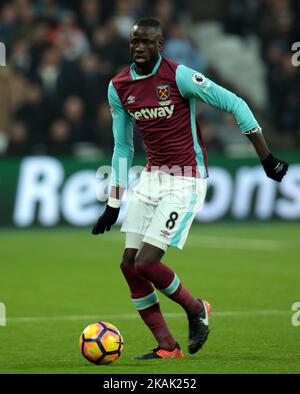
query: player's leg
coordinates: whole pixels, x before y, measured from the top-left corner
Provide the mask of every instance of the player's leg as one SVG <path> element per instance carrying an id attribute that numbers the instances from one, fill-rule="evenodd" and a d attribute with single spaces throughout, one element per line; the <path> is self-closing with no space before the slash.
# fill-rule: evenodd
<path id="1" fill-rule="evenodd" d="M 126 233 L 126 248 L 121 266 L 122 271 L 130 288 L 132 300 L 142 318 L 153 334 L 158 343 L 158 349 L 165 349 L 165 352 L 160 355 L 154 352 L 142 358 L 162 357 L 163 358 L 174 357 L 176 353 L 164 353 L 176 346 L 176 343 L 169 330 L 161 312 L 157 294 L 151 283 L 146 279 L 141 277 L 137 272 L 134 263 L 134 257 L 136 253 L 141 247 L 143 238 L 150 224 L 153 217 L 159 200 L 158 179 L 158 174 L 154 172 L 142 172 L 139 183 L 135 188 L 131 199 L 128 205 L 125 219 L 122 226 L 121 231 Z M 177 356 L 183 356 L 178 353 Z"/>
<path id="2" fill-rule="evenodd" d="M 149 252 L 154 246 L 166 249 L 168 245 L 175 246 L 182 249 L 195 216 L 203 204 L 206 188 L 206 182 L 202 180 L 195 181 L 191 179 L 185 181 L 187 194 L 186 197 L 180 187 L 180 192 L 176 193 L 176 184 L 175 191 L 172 195 L 172 199 L 168 198 L 164 199 L 159 203 L 152 221 L 143 240 L 145 243 L 136 257 L 138 273 L 149 281 L 153 283 L 155 287 L 171 299 L 179 304 L 183 307 L 187 314 L 189 322 L 189 352 L 194 353 L 199 350 L 206 340 L 208 335 L 208 319 L 210 312 L 210 307 L 208 303 L 193 296 L 183 285 L 176 274 L 168 267 L 163 264 L 158 258 L 154 258 Z"/>
<path id="3" fill-rule="evenodd" d="M 169 298 L 183 307 L 187 314 L 189 325 L 189 340 L 188 349 L 191 354 L 196 353 L 203 345 L 206 341 L 208 336 L 208 320 L 210 313 L 210 305 L 205 301 L 200 300 L 194 297 L 183 285 L 175 272 L 160 261 L 162 256 L 160 253 L 155 253 L 156 247 L 150 244 L 145 243 L 136 257 L 136 270 L 140 276 L 152 283 L 159 290 Z"/>
<path id="4" fill-rule="evenodd" d="M 138 270 L 140 265 L 134 264 L 137 259 L 133 260 L 133 256 L 140 253 L 136 250 L 126 248 L 121 266 L 124 275 L 130 288 L 132 300 L 142 318 L 153 334 L 157 341 L 158 347 L 151 352 L 136 358 L 139 359 L 167 358 L 183 358 L 183 353 L 178 344 L 173 337 L 161 312 L 157 294 L 151 282 L 150 282 L 139 274 Z M 153 247 L 147 248 L 148 258 L 152 260 L 161 259 L 165 251 L 153 246 Z M 145 248 L 143 245 L 140 250 Z"/>
<path id="5" fill-rule="evenodd" d="M 126 248 L 124 252 L 121 264 L 121 269 L 129 287 L 132 301 L 144 322 L 148 327 L 157 341 L 158 345 L 157 352 L 152 352 L 142 359 L 149 358 L 160 358 L 179 357 L 184 355 L 173 351 L 176 347 L 176 343 L 171 333 L 161 312 L 157 294 L 151 283 L 146 279 L 141 277 L 136 270 L 135 263 L 135 259 L 142 240 L 143 236 L 133 233 L 126 233 Z M 169 349 L 173 352 L 168 353 Z"/>
<path id="6" fill-rule="evenodd" d="M 159 290 L 168 297 L 182 306 L 188 315 L 198 315 L 202 309 L 202 303 L 190 293 L 183 285 L 174 271 L 170 268 L 161 262 L 164 252 L 157 247 L 147 243 L 144 244 L 136 257 L 136 269 L 139 274 L 150 282 Z"/>
<path id="7" fill-rule="evenodd" d="M 156 251 L 162 250 L 166 251 L 168 246 L 174 246 L 182 249 L 187 238 L 190 227 L 196 214 L 203 204 L 206 188 L 206 183 L 203 179 L 197 181 L 193 178 L 175 177 L 171 177 L 167 174 L 162 174 L 161 179 L 165 187 L 165 192 L 155 211 L 150 224 L 143 240 L 144 244 L 139 252 L 137 253 L 136 260 L 139 273 L 153 283 L 156 288 L 183 307 L 188 316 L 198 315 L 203 307 L 202 303 L 189 292 L 183 285 L 176 274 L 168 267 L 161 262 L 162 253 Z M 165 185 L 170 182 L 170 189 Z"/>

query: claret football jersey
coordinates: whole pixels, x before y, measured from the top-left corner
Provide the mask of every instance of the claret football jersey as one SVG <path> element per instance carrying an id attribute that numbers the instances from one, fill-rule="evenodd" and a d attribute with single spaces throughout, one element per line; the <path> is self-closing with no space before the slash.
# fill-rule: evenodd
<path id="1" fill-rule="evenodd" d="M 208 175 L 206 152 L 202 138 L 199 124 L 196 117 L 196 100 L 200 100 L 217 108 L 233 114 L 242 132 L 246 134 L 255 130 L 260 131 L 259 125 L 245 101 L 234 94 L 211 81 L 202 74 L 168 59 L 160 57 L 151 73 L 147 75 L 137 75 L 134 63 L 122 71 L 111 80 L 108 90 L 108 96 L 113 118 L 113 131 L 115 144 L 112 162 L 113 172 L 112 185 L 125 186 L 133 155 L 133 137 L 134 123 L 143 137 L 147 156 L 147 170 L 173 168 L 181 170 L 180 175 L 198 176 L 205 179 Z"/>

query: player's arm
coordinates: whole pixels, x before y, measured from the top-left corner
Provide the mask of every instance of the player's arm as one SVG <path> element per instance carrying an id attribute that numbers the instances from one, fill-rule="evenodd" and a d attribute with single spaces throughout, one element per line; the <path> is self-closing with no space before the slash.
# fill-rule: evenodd
<path id="1" fill-rule="evenodd" d="M 122 196 L 126 188 L 129 170 L 131 166 L 134 152 L 133 143 L 133 119 L 125 110 L 120 100 L 117 92 L 111 81 L 108 90 L 108 98 L 111 109 L 113 122 L 112 123 L 114 142 L 114 150 L 112 158 L 111 190 L 107 205 L 104 212 L 93 227 L 92 234 L 96 235 L 110 230 L 111 226 L 116 222 L 119 214 Z"/>
<path id="2" fill-rule="evenodd" d="M 249 107 L 245 101 L 230 91 L 218 85 L 201 74 L 185 66 L 179 65 L 176 71 L 176 82 L 180 92 L 183 97 L 189 99 L 199 99 L 205 103 L 229 113 L 233 114 L 242 133 L 246 135 L 253 145 L 261 161 L 267 176 L 275 180 L 280 182 L 287 171 L 288 167 L 287 163 L 274 157 L 271 153 L 269 148 L 262 134 L 262 130 Z"/>

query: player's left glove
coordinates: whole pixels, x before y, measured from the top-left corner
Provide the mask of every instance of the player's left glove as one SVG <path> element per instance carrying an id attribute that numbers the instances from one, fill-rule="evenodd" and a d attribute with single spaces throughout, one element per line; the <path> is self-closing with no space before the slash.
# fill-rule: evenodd
<path id="1" fill-rule="evenodd" d="M 116 223 L 119 214 L 120 208 L 114 208 L 107 205 L 105 210 L 104 212 L 99 218 L 92 230 L 92 234 L 96 235 L 101 234 L 102 234 L 106 231 L 110 231 L 111 226 Z"/>
<path id="2" fill-rule="evenodd" d="M 276 158 L 270 153 L 268 157 L 264 160 L 263 159 L 262 164 L 266 173 L 268 177 L 276 181 L 280 182 L 287 172 L 289 165 L 284 161 Z"/>

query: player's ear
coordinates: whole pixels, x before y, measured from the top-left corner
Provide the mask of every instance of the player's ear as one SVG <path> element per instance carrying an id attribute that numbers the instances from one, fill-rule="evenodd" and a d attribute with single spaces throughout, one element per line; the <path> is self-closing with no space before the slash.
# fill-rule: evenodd
<path id="1" fill-rule="evenodd" d="M 161 51 L 163 47 L 164 43 L 164 40 L 161 36 L 159 39 L 159 43 L 158 48 L 159 46 L 159 51 Z"/>

